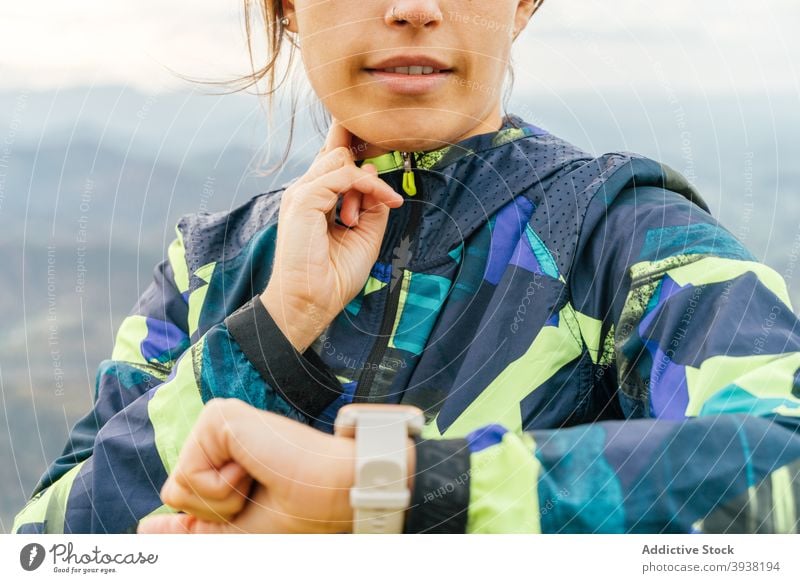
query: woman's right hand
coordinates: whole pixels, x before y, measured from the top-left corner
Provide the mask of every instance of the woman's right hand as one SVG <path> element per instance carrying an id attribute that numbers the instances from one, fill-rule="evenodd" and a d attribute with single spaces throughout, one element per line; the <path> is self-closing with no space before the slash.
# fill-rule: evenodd
<path id="1" fill-rule="evenodd" d="M 352 134 L 334 118 L 324 145 L 306 173 L 286 189 L 283 194 L 279 211 L 277 239 L 272 273 L 267 287 L 261 295 L 261 300 L 278 326 L 297 350 L 302 353 L 358 293 L 362 289 L 377 258 L 388 220 L 389 211 L 402 205 L 404 199 L 379 177 L 374 166 L 366 163 L 360 168 L 355 165 L 351 146 Z M 344 196 L 340 219 L 350 228 L 335 223 L 335 207 L 340 196 Z"/>

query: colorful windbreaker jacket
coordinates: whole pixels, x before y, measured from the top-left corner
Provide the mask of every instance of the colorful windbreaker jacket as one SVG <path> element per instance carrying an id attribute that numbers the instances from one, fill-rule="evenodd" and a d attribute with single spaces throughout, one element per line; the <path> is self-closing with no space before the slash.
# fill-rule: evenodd
<path id="1" fill-rule="evenodd" d="M 351 401 L 414 404 L 425 411 L 426 427 L 416 445 L 418 466 L 405 532 L 796 532 L 800 505 L 800 330 L 783 277 L 757 259 L 711 217 L 703 200 L 679 173 L 646 157 L 622 151 L 595 157 L 512 114 L 504 117 L 502 128 L 432 152 L 391 152 L 372 159 L 384 180 L 405 196 L 405 205 L 392 210 L 380 253 L 362 290 L 302 355 L 293 349 L 256 298 L 270 277 L 282 188 L 255 197 L 233 211 L 185 215 L 151 286 L 121 325 L 111 357 L 98 368 L 94 409 L 74 426 L 62 455 L 48 469 L 13 525 L 14 532 L 133 532 L 143 516 L 172 511 L 158 495 L 203 404 L 215 397 L 235 398 L 330 432 L 338 408 Z"/>

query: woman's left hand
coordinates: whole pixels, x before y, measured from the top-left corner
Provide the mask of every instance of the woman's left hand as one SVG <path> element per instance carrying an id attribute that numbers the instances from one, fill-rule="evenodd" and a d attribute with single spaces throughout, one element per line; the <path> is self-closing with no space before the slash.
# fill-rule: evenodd
<path id="1" fill-rule="evenodd" d="M 202 533 L 249 532 L 272 533 L 319 533 L 352 532 L 352 512 L 349 501 L 349 491 L 353 484 L 355 445 L 354 439 L 330 435 L 279 415 L 259 410 L 236 399 L 217 399 L 207 404 L 183 447 L 176 466 L 161 490 L 163 503 L 188 514 L 162 514 L 143 520 L 138 527 L 138 533 Z"/>

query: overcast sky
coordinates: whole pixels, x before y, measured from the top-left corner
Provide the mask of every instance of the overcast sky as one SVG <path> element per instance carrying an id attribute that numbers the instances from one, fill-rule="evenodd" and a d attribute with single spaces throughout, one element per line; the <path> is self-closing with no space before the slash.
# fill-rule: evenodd
<path id="1" fill-rule="evenodd" d="M 800 34 L 800 2 L 796 0 L 715 0 L 711 1 L 677 0 L 658 2 L 651 0 L 548 0 L 517 44 L 515 58 L 518 86 L 554 92 L 577 90 L 673 90 L 731 94 L 785 92 L 800 94 Z M 128 84 L 149 91 L 188 86 L 169 72 L 168 67 L 188 75 L 229 76 L 246 72 L 247 63 L 241 21 L 241 0 L 139 0 L 133 3 L 104 0 L 40 0 L 33 2 L 3 0 L 0 14 L 0 89 L 56 88 L 75 85 Z"/>

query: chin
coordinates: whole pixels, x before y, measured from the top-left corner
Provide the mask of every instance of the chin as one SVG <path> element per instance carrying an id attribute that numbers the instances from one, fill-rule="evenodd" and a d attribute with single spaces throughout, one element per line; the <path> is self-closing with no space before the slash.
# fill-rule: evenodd
<path id="1" fill-rule="evenodd" d="M 430 111 L 416 114 L 396 112 L 381 112 L 363 119 L 351 129 L 364 140 L 387 150 L 412 151 L 419 151 L 437 149 L 453 143 L 453 139 L 464 132 L 459 133 L 458 128 L 454 129 L 439 120 L 432 120 Z"/>
<path id="2" fill-rule="evenodd" d="M 380 147 L 388 150 L 409 151 L 420 151 L 436 149 L 447 145 L 451 143 L 450 141 L 434 136 L 427 137 L 401 138 L 394 139 L 383 136 L 376 136 L 377 139 L 371 143 L 379 143 Z"/>

